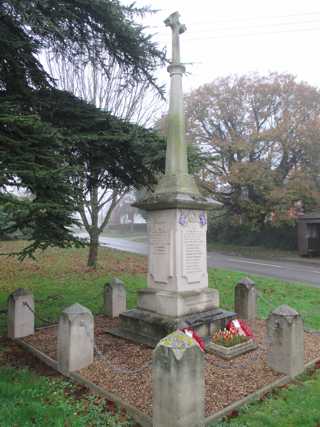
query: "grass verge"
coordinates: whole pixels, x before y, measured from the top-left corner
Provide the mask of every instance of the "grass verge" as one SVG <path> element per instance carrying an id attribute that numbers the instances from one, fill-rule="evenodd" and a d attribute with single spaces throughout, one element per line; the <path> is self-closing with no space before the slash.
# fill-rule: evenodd
<path id="1" fill-rule="evenodd" d="M 209 426 L 222 427 L 315 427 L 319 426 L 320 418 L 319 402 L 320 390 L 320 373 L 318 369 L 312 376 L 306 375 L 299 377 L 301 384 L 297 385 L 291 384 L 270 394 L 263 402 L 256 402 L 242 408 L 238 416 L 227 421 L 213 424 Z"/>
<path id="2" fill-rule="evenodd" d="M 53 380 L 38 375 L 27 369 L 16 369 L 12 367 L 0 367 L 0 423 L 1 427 L 7 427 L 20 426 L 27 427 L 32 426 L 65 427 L 69 426 L 76 427 L 90 427 L 97 426 L 120 427 L 133 425 L 126 421 L 121 421 L 121 415 L 116 416 L 110 414 L 106 414 L 105 409 L 106 402 L 101 399 L 99 401 L 93 396 L 89 396 L 85 399 L 76 399 L 72 396 L 76 391 L 76 387 L 69 382 L 58 379 Z"/>
<path id="3" fill-rule="evenodd" d="M 274 259 L 290 260 L 295 261 L 308 262 L 309 259 L 304 259 L 299 256 L 297 251 L 292 250 L 286 250 L 265 248 L 260 246 L 244 246 L 226 243 L 216 242 L 212 241 L 208 241 L 208 251 L 216 251 L 221 253 L 225 253 L 231 255 L 249 257 L 247 258 Z M 319 258 L 313 258 L 309 260 L 315 262 L 320 262 Z"/>
<path id="4" fill-rule="evenodd" d="M 86 266 L 87 249 L 51 249 L 39 255 L 38 261 L 28 260 L 21 263 L 12 258 L 0 257 L 0 310 L 5 308 L 8 295 L 20 286 L 29 289 L 34 293 L 38 315 L 51 321 L 57 321 L 63 308 L 76 302 L 83 304 L 95 313 L 102 312 L 102 295 L 104 284 L 114 275 L 123 280 L 128 290 L 128 308 L 135 307 L 137 290 L 146 286 L 146 278 L 147 265 L 145 257 L 100 248 L 98 271 L 89 270 Z M 33 413 L 39 414 L 39 421 L 43 415 L 36 402 L 49 405 L 52 411 L 60 405 L 68 416 L 72 417 L 68 399 L 64 401 L 59 390 L 60 384 L 49 384 L 47 379 L 35 378 L 29 372 L 0 368 L 0 426 L 10 426 L 47 425 L 51 426 L 106 425 L 122 425 L 116 424 L 76 424 L 82 422 L 88 414 L 84 414 L 82 419 L 71 420 L 69 424 L 45 424 L 31 424 Z M 320 419 L 319 401 L 320 385 L 320 375 L 305 379 L 302 387 L 291 386 L 268 399 L 264 403 L 251 405 L 242 411 L 240 417 L 222 425 L 257 427 L 255 426 L 316 426 Z M 288 304 L 302 313 L 308 326 L 320 330 L 320 290 L 303 284 L 288 283 L 273 279 L 250 276 L 256 283 L 265 298 L 258 301 L 258 317 L 265 318 L 271 309 L 281 304 Z M 209 286 L 220 290 L 221 307 L 232 310 L 234 302 L 234 285 L 246 274 L 218 269 L 209 269 Z M 10 396 L 18 396 L 15 402 L 16 412 L 21 406 L 29 423 L 20 423 L 20 415 L 16 415 L 15 423 L 5 424 L 1 421 L 11 419 L 5 405 L 14 410 L 10 402 Z M 17 242 L 0 242 L 0 252 L 16 250 L 21 243 Z M 6 317 L 0 314 L 0 335 L 6 332 Z M 54 391 L 60 396 L 58 400 L 54 400 Z M 29 402 L 25 400 L 29 395 L 34 397 Z M 81 410 L 75 410 L 74 413 L 81 414 Z M 37 319 L 37 325 L 43 323 Z M 9 396 L 4 404 L 5 396 Z M 116 421 L 111 418 L 110 423 Z M 32 383 L 36 385 L 33 390 Z"/>

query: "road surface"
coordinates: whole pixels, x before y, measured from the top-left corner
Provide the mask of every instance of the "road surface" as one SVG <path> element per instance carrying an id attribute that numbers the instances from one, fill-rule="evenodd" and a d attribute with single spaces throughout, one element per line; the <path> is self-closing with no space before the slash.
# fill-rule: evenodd
<path id="1" fill-rule="evenodd" d="M 263 276 L 272 277 L 286 281 L 307 283 L 316 287 L 320 287 L 320 266 L 312 264 L 308 265 L 301 262 L 266 260 L 240 257 L 224 254 L 217 252 L 208 252 L 208 267 L 229 269 L 230 270 L 243 272 L 247 274 L 253 274 Z M 102 246 L 143 255 L 148 255 L 148 245 L 145 243 L 140 243 L 128 240 L 117 238 L 100 237 L 100 244 Z M 85 238 L 85 235 L 80 236 Z"/>

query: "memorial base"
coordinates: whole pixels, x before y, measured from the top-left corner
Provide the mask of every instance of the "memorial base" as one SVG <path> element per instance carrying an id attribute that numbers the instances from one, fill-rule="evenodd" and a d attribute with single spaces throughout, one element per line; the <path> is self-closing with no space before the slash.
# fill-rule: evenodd
<path id="1" fill-rule="evenodd" d="M 171 291 L 159 290 L 151 288 L 147 288 L 138 291 L 138 301 L 137 308 L 146 311 L 165 316 L 176 318 L 196 313 L 205 312 L 219 307 L 219 292 L 215 289 L 207 289 L 175 292 Z"/>
<path id="2" fill-rule="evenodd" d="M 192 327 L 201 337 L 205 338 L 213 335 L 216 330 L 223 329 L 228 321 L 234 319 L 237 315 L 233 312 L 226 311 L 220 308 L 216 308 L 211 310 L 173 318 L 174 317 L 165 316 L 139 309 L 132 309 L 120 315 L 120 327 L 105 331 L 110 334 L 152 347 L 155 347 L 161 339 L 177 329 L 185 327 Z"/>
<path id="3" fill-rule="evenodd" d="M 210 342 L 206 346 L 206 352 L 214 354 L 226 360 L 229 360 L 256 349 L 258 347 L 256 343 L 253 339 L 249 339 L 248 341 L 241 343 L 231 347 L 226 347 Z"/>

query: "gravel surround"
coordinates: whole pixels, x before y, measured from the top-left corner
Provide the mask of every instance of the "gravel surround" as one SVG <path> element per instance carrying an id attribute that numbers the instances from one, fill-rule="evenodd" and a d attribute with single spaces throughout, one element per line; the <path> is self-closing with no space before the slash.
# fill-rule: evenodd
<path id="1" fill-rule="evenodd" d="M 266 338 L 266 324 L 264 320 L 259 320 L 252 322 L 248 322 L 254 333 L 258 345 L 258 349 L 228 361 L 211 354 L 205 354 L 205 383 L 206 387 L 205 406 L 205 415 L 209 416 L 265 386 L 284 376 L 273 371 L 266 365 L 266 352 L 268 345 Z M 152 413 L 152 396 L 151 369 L 149 365 L 141 371 L 132 374 L 115 372 L 107 365 L 105 360 L 100 358 L 96 355 L 94 363 L 87 368 L 80 371 L 81 375 L 88 380 L 117 395 L 150 417 Z M 123 339 L 112 336 L 103 331 L 107 328 L 118 327 L 118 319 L 112 319 L 98 315 L 95 319 L 95 341 L 99 350 L 103 352 L 114 367 L 134 370 L 151 362 L 152 358 L 152 349 L 142 345 L 132 343 Z M 35 331 L 35 335 L 25 338 L 24 340 L 56 361 L 57 333 L 57 327 L 51 327 Z M 313 335 L 305 332 L 304 342 L 305 348 L 305 363 L 310 361 L 320 356 L 320 335 Z"/>

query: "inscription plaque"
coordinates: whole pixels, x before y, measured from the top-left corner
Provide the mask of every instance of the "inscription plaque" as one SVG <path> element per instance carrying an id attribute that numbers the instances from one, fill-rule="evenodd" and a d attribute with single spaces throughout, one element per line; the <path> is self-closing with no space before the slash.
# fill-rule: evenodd
<path id="1" fill-rule="evenodd" d="M 163 255 L 168 254 L 169 250 L 170 241 L 169 238 L 169 233 L 168 228 L 166 224 L 153 224 L 152 228 L 151 226 L 150 237 L 151 251 L 153 255 Z"/>
<path id="2" fill-rule="evenodd" d="M 149 242 L 150 246 L 149 253 L 149 272 L 153 279 L 154 285 L 159 284 L 163 284 L 167 286 L 170 276 L 172 276 L 172 253 L 171 235 L 170 228 L 164 216 L 160 215 L 151 220 L 149 231 Z"/>
<path id="3" fill-rule="evenodd" d="M 206 229 L 198 223 L 193 222 L 189 224 L 182 232 L 183 240 L 183 274 L 190 283 L 201 282 L 202 276 L 206 271 Z"/>
<path id="4" fill-rule="evenodd" d="M 198 231 L 192 229 L 184 232 L 184 255 L 185 273 L 194 273 L 202 271 L 203 249 L 203 231 Z"/>

